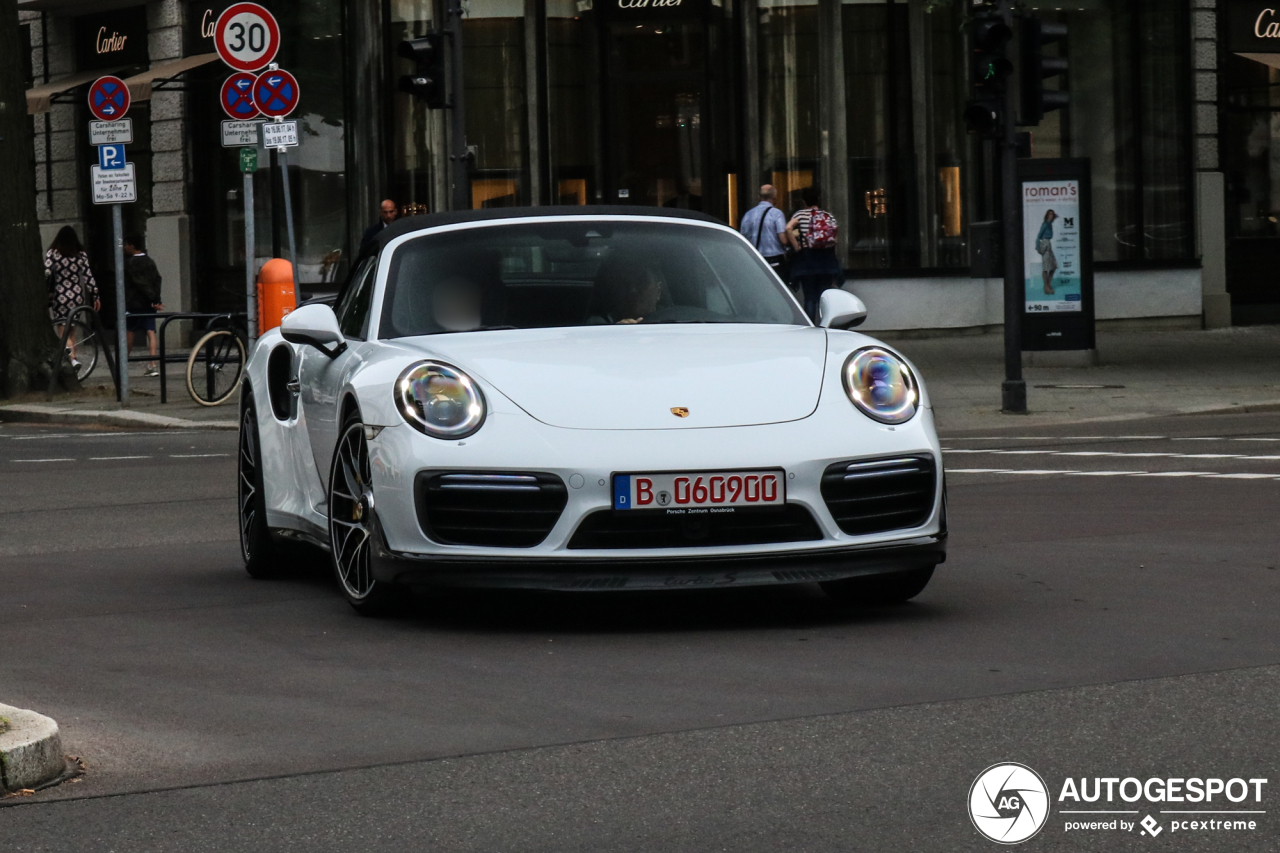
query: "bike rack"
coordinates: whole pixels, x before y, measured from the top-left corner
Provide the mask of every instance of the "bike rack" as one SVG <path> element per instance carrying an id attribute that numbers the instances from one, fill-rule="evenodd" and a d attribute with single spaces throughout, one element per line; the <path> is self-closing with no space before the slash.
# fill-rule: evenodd
<path id="1" fill-rule="evenodd" d="M 189 358 L 189 354 L 180 356 L 167 356 L 166 351 L 166 339 L 165 332 L 168 324 L 174 320 L 208 320 L 212 321 L 224 319 L 230 324 L 247 316 L 244 312 L 196 313 L 188 312 L 184 313 L 167 313 L 153 315 L 158 318 L 163 318 L 157 331 L 158 341 L 158 360 L 161 366 L 160 375 L 160 404 L 167 404 L 167 371 L 164 366 L 171 361 L 184 364 Z M 131 361 L 153 360 L 148 357 L 131 357 Z"/>
<path id="2" fill-rule="evenodd" d="M 47 401 L 52 401 L 66 349 L 66 344 L 70 334 L 74 320 L 82 313 L 88 313 L 92 327 L 100 342 L 116 392 L 117 401 L 120 401 L 120 384 L 118 372 L 118 359 L 114 358 L 98 313 L 90 306 L 80 306 L 62 318 L 63 328 L 57 353 L 51 360 L 51 377 L 47 390 Z"/>

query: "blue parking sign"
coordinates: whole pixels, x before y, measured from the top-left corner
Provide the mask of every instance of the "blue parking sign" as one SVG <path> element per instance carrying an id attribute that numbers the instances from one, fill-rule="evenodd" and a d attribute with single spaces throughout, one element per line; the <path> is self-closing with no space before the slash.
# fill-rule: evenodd
<path id="1" fill-rule="evenodd" d="M 125 146 L 121 144 L 98 145 L 99 161 L 99 168 L 104 171 L 113 170 L 121 170 L 125 168 Z"/>

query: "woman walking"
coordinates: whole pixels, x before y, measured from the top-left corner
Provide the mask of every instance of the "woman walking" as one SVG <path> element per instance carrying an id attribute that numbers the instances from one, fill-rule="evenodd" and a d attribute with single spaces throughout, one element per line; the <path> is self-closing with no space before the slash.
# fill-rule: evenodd
<path id="1" fill-rule="evenodd" d="M 1052 246 L 1053 230 L 1053 223 L 1057 216 L 1054 210 L 1050 209 L 1046 213 L 1040 230 L 1037 235 L 1035 248 L 1042 258 L 1042 275 L 1045 295 L 1054 295 L 1055 291 L 1051 282 L 1058 265 Z"/>
<path id="2" fill-rule="evenodd" d="M 817 187 L 802 188 L 801 195 L 805 207 L 797 211 L 787 225 L 786 235 L 797 251 L 790 270 L 792 282 L 801 290 L 805 312 L 817 323 L 821 293 L 826 289 L 840 286 L 843 270 L 836 253 L 837 225 L 835 217 L 820 207 L 821 198 Z"/>
<path id="3" fill-rule="evenodd" d="M 49 296 L 49 308 L 55 323 L 68 317 L 72 311 L 82 306 L 91 304 L 96 312 L 101 309 L 98 288 L 85 251 L 74 229 L 68 225 L 61 229 L 46 252 L 44 261 L 46 277 L 50 291 Z M 80 367 L 76 356 L 76 342 L 73 331 L 67 342 L 73 367 Z"/>

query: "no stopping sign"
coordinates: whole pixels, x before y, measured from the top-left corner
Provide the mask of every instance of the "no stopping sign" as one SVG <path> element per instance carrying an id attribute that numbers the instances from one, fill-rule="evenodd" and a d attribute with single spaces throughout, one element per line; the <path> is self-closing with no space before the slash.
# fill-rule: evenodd
<path id="1" fill-rule="evenodd" d="M 268 65 L 274 58 L 280 46 L 280 34 L 278 25 L 273 15 L 263 7 L 255 3 L 244 2 L 231 5 L 219 16 L 215 26 L 214 37 L 216 50 L 224 62 L 233 69 L 240 71 L 255 71 Z"/>

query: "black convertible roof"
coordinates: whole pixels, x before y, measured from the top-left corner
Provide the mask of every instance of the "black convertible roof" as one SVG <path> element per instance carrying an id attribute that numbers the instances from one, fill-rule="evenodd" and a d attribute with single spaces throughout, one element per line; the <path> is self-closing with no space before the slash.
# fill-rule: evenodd
<path id="1" fill-rule="evenodd" d="M 362 255 L 379 250 L 388 242 L 406 234 L 446 225 L 517 218 L 563 216 L 640 216 L 657 218 L 690 220 L 723 225 L 721 220 L 699 212 L 679 209 L 642 206 L 603 205 L 565 206 L 511 207 L 482 210 L 457 211 L 411 216 L 400 219 L 383 229 Z"/>

